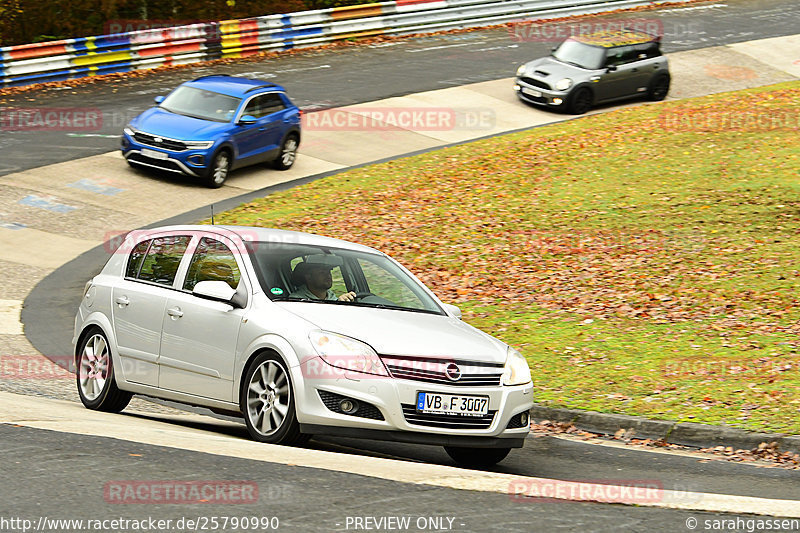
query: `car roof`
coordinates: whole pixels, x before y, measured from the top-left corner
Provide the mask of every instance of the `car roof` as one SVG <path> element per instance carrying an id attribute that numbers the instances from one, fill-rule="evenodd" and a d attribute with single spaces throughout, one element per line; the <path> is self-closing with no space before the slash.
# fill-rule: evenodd
<path id="1" fill-rule="evenodd" d="M 640 31 L 623 29 L 621 30 L 612 30 L 600 31 L 588 34 L 572 37 L 571 39 L 588 45 L 606 48 L 611 48 L 621 46 L 640 44 L 659 41 L 660 37 Z"/>
<path id="2" fill-rule="evenodd" d="M 211 75 L 201 77 L 185 83 L 184 85 L 203 89 L 234 97 L 243 97 L 248 94 L 257 92 L 286 91 L 282 86 L 263 80 L 225 75 Z"/>
<path id="3" fill-rule="evenodd" d="M 339 239 L 308 233 L 270 228 L 243 226 L 213 225 L 175 225 L 136 231 L 138 241 L 144 240 L 149 235 L 165 233 L 177 233 L 183 231 L 198 231 L 216 234 L 230 238 L 235 235 L 248 242 L 256 242 L 311 245 L 345 249 L 350 250 L 382 254 L 382 252 L 370 247 Z"/>

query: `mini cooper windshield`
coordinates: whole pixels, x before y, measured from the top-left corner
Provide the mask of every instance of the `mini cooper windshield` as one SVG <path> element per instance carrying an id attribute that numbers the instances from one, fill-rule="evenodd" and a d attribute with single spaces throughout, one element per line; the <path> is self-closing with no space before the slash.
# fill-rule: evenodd
<path id="1" fill-rule="evenodd" d="M 571 39 L 567 39 L 553 52 L 552 56 L 559 61 L 575 66 L 586 69 L 598 69 L 602 67 L 605 55 L 605 52 L 603 48 L 593 46 Z"/>
<path id="2" fill-rule="evenodd" d="M 160 104 L 161 108 L 173 113 L 208 120 L 220 122 L 228 122 L 232 119 L 241 100 L 237 98 L 206 90 L 187 86 L 180 86 L 167 96 L 165 100 Z"/>
<path id="3" fill-rule="evenodd" d="M 248 246 L 261 285 L 268 297 L 274 301 L 294 301 L 338 305 L 350 305 L 428 313 L 443 315 L 443 310 L 421 285 L 392 260 L 382 255 L 371 253 L 327 247 L 269 242 L 249 242 Z M 345 293 L 351 293 L 353 301 L 343 301 L 338 298 Z"/>

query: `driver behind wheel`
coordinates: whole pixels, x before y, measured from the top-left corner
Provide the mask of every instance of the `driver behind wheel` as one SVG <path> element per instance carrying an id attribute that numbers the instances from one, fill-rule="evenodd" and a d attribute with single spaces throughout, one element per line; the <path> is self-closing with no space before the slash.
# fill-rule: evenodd
<path id="1" fill-rule="evenodd" d="M 309 256 L 306 260 L 297 264 L 294 269 L 292 275 L 294 281 L 298 285 L 298 289 L 290 294 L 291 298 L 322 300 L 354 301 L 356 293 L 352 291 L 346 292 L 337 297 L 331 289 L 333 282 L 331 270 L 338 266 L 326 257 Z"/>

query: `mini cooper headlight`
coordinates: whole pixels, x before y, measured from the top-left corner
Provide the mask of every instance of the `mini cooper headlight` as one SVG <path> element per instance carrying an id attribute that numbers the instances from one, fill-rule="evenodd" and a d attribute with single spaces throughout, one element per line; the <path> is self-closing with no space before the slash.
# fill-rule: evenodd
<path id="1" fill-rule="evenodd" d="M 507 358 L 502 376 L 502 381 L 503 385 L 521 385 L 526 384 L 532 381 L 531 373 L 527 361 L 523 355 L 515 349 L 509 346 L 507 354 Z"/>
<path id="2" fill-rule="evenodd" d="M 572 80 L 568 78 L 564 78 L 564 79 L 559 80 L 555 85 L 556 90 L 563 91 L 568 89 L 572 86 L 573 82 Z"/>
<path id="3" fill-rule="evenodd" d="M 526 65 L 522 65 L 517 69 L 516 76 L 518 77 L 523 76 L 526 70 Z"/>
<path id="4" fill-rule="evenodd" d="M 335 367 L 358 372 L 380 375 L 388 377 L 388 372 L 375 351 L 368 345 L 355 339 L 334 333 L 321 331 L 313 331 L 308 335 L 315 352 L 327 363 Z"/>

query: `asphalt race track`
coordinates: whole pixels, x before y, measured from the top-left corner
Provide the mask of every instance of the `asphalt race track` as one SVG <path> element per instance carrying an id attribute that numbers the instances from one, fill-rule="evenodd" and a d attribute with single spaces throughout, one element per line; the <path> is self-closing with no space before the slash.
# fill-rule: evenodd
<path id="1" fill-rule="evenodd" d="M 314 439 L 304 450 L 261 445 L 248 441 L 243 425 L 208 416 L 207 410 L 179 411 L 174 406 L 135 400 L 121 416 L 93 413 L 73 404 L 77 398 L 70 378 L 44 383 L 1 384 L 0 401 L 0 442 L 3 464 L 0 475 L 0 530 L 22 531 L 3 526 L 2 518 L 50 519 L 147 518 L 170 519 L 233 516 L 278 517 L 281 531 L 634 531 L 754 531 L 748 520 L 800 515 L 800 479 L 793 470 L 715 460 L 699 453 L 671 453 L 557 437 L 530 437 L 526 445 L 489 472 L 459 471 L 441 448 L 337 438 Z M 261 62 L 246 62 L 162 73 L 81 87 L 25 93 L 0 101 L 4 107 L 93 107 L 102 111 L 103 127 L 92 131 L 0 131 L 0 175 L 11 179 L 2 189 L 0 223 L 15 213 L 13 190 L 44 165 L 54 164 L 42 176 L 67 176 L 84 163 L 74 160 L 96 155 L 84 165 L 120 166 L 122 184 L 142 183 L 138 198 L 154 198 L 147 225 L 193 221 L 207 217 L 209 201 L 220 210 L 257 196 L 336 172 L 350 164 L 319 168 L 285 184 L 261 180 L 262 170 L 245 174 L 214 194 L 191 183 L 154 179 L 128 170 L 118 156 L 97 156 L 116 149 L 119 130 L 131 118 L 150 105 L 153 96 L 165 93 L 184 79 L 213 72 L 267 77 L 285 85 L 296 102 L 307 109 L 344 106 L 396 97 L 477 83 L 475 93 L 494 95 L 494 80 L 508 78 L 519 64 L 550 49 L 551 43 L 516 42 L 506 30 L 488 30 L 318 51 L 306 51 Z M 0 267 L 9 280 L 7 299 L 26 299 L 22 315 L 26 333 L 37 350 L 51 357 L 69 353 L 72 317 L 84 282 L 103 265 L 108 253 L 77 224 L 62 231 L 76 237 L 67 265 L 43 260 L 35 266 L 14 263 L 4 252 Z M 666 52 L 688 52 L 674 57 L 673 67 L 691 64 L 693 50 L 797 34 L 800 5 L 791 1 L 734 0 L 630 15 L 663 20 Z M 646 482 L 689 496 L 673 505 L 643 501 L 641 506 L 517 498 L 502 490 L 507 479 L 579 481 L 610 485 Z M 122 505 L 108 496 L 108 483 L 149 480 L 207 481 L 241 480 L 257 487 L 257 501 L 229 505 L 224 502 Z M 694 74 L 676 82 L 670 97 L 680 98 L 724 90 L 725 79 L 712 86 L 693 86 Z M 108 213 L 102 213 L 102 202 L 87 202 L 86 214 L 98 213 L 98 227 L 120 227 L 103 217 L 119 211 L 121 200 L 107 197 Z M 756 85 L 800 77 L 766 68 L 756 80 L 729 82 Z M 4 353 L 29 349 L 15 334 L 0 332 Z M 409 517 L 413 526 L 404 529 L 388 525 L 389 517 Z M 540 112 L 521 106 L 540 122 L 570 118 L 561 116 L 538 118 Z M 406 152 L 434 149 L 433 145 L 410 143 Z M 724 61 L 727 49 L 716 49 L 705 57 Z M 501 490 L 484 487 L 482 476 L 498 481 Z M 383 527 L 368 527 L 367 517 L 384 520 Z M 38 282 L 33 288 L 23 280 L 27 274 Z M 782 50 L 800 60 L 800 50 Z M 740 521 L 716 528 L 726 518 Z M 0 232 L 4 240 L 11 230 L 6 225 Z M 62 525 L 52 531 L 79 530 Z M 212 531 L 246 530 L 217 527 Z M 508 106 L 518 105 L 509 93 Z M 168 531 L 203 529 L 174 527 Z"/>
<path id="2" fill-rule="evenodd" d="M 25 94 L 0 100 L 0 105 L 9 108 L 90 108 L 99 110 L 102 115 L 99 127 L 73 131 L 0 131 L 0 175 L 110 151 L 118 148 L 118 135 L 129 120 L 151 105 L 153 97 L 166 93 L 182 81 L 211 73 L 224 73 L 265 78 L 284 85 L 296 103 L 303 108 L 335 107 L 512 76 L 519 64 L 548 53 L 554 42 L 519 42 L 508 29 L 495 29 L 318 51 L 305 51 L 259 62 L 236 63 L 153 74 L 112 83 Z M 647 11 L 624 15 L 637 20 L 654 19 L 664 26 L 663 50 L 667 53 L 786 35 L 797 33 L 800 5 L 792 0 L 730 0 L 662 11 Z M 624 16 L 612 15 L 614 21 Z"/>

